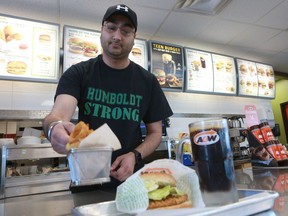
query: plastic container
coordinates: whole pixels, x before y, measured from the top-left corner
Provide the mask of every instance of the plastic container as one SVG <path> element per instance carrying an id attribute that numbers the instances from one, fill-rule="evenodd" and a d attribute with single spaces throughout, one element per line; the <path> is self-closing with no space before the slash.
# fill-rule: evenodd
<path id="1" fill-rule="evenodd" d="M 110 182 L 110 176 L 109 178 L 110 172 L 111 163 L 112 147 L 90 147 L 92 148 L 75 149 L 71 149 L 68 155 L 68 159 L 70 170 L 71 179 L 72 181 L 71 186 L 91 185 L 104 183 L 105 182 Z"/>

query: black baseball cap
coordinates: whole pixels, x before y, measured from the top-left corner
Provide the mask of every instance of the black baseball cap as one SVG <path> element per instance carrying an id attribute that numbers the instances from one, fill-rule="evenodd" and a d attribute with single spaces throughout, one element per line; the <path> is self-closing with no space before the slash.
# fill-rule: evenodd
<path id="1" fill-rule="evenodd" d="M 137 30 L 137 16 L 135 12 L 130 8 L 127 6 L 123 4 L 117 4 L 119 5 L 115 5 L 108 8 L 104 16 L 102 22 L 102 26 L 104 22 L 104 21 L 108 20 L 112 15 L 117 14 L 121 14 L 125 16 L 130 19 L 130 20 L 135 28 L 135 33 Z"/>

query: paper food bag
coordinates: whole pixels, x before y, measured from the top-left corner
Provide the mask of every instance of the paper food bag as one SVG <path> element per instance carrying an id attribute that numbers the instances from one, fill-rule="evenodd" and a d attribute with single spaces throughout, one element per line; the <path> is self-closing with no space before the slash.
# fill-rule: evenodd
<path id="1" fill-rule="evenodd" d="M 123 183 L 117 187 L 116 200 L 116 204 L 118 211 L 128 213 L 139 213 L 143 212 L 148 208 L 149 202 L 148 194 L 143 181 L 139 175 L 144 171 L 149 168 L 160 168 L 169 169 L 172 173 L 177 183 L 176 187 L 182 191 L 187 192 L 189 199 L 192 201 L 193 207 L 201 208 L 205 206 L 202 197 L 198 177 L 195 171 L 190 168 L 185 166 L 179 162 L 171 159 L 160 159 L 146 165 L 140 170 L 131 176 Z"/>
<path id="2" fill-rule="evenodd" d="M 90 147 L 99 146 L 106 146 L 112 147 L 114 151 L 122 148 L 120 142 L 117 137 L 108 125 L 105 123 L 90 134 L 84 139 L 80 142 L 79 147 L 80 148 Z"/>

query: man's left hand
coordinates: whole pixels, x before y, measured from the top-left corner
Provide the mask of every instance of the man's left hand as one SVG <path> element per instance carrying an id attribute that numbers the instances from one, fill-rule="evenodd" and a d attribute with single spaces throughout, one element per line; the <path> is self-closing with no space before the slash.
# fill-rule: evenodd
<path id="1" fill-rule="evenodd" d="M 134 153 L 130 152 L 129 153 L 122 155 L 116 158 L 116 159 L 111 166 L 110 173 L 111 176 L 119 180 L 119 181 L 123 181 L 127 179 L 128 177 L 132 175 L 134 170 L 134 166 L 136 162 Z"/>

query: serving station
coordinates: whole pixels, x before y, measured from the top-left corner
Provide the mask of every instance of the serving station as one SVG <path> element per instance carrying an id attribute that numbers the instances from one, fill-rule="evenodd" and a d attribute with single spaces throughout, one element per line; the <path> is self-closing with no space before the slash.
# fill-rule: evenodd
<path id="1" fill-rule="evenodd" d="M 100 203 L 108 201 L 113 201 L 115 198 L 115 191 L 109 191 L 95 190 L 95 191 L 76 193 L 72 193 L 69 191 L 62 191 L 24 196 L 7 198 L 0 200 L 0 214 L 4 216 L 25 215 L 37 215 L 40 211 L 43 216 L 53 215 L 57 216 L 64 215 L 73 215 L 72 210 L 76 207 L 82 206 L 84 205 Z M 255 169 L 251 168 L 237 169 L 236 172 L 236 178 L 237 188 L 240 190 L 268 190 L 279 194 L 278 198 L 271 198 L 274 203 L 273 207 L 261 213 L 261 206 L 264 210 L 267 206 L 258 205 L 255 206 L 260 209 L 257 215 L 278 215 L 282 216 L 287 215 L 288 207 L 288 198 L 287 200 L 288 193 L 287 186 L 285 189 L 285 184 L 281 184 L 281 180 L 283 180 L 283 176 L 288 176 L 288 167 L 280 169 Z M 246 210 L 240 206 L 238 209 L 238 214 Z M 256 199 L 255 202 L 261 201 Z"/>

